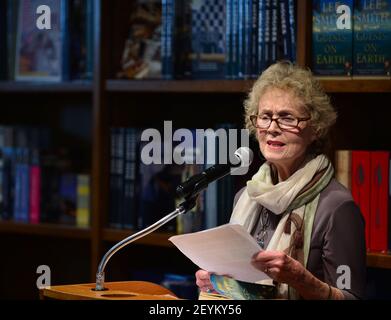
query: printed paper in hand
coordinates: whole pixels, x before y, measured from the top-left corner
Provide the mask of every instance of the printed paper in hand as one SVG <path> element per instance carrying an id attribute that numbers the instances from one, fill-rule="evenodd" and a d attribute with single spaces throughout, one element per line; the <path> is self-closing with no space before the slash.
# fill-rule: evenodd
<path id="1" fill-rule="evenodd" d="M 252 256 L 261 250 L 260 246 L 242 226 L 237 224 L 226 224 L 218 227 L 198 232 L 174 236 L 169 239 L 178 249 L 200 268 L 219 275 L 226 275 L 238 280 L 254 283 L 266 279 L 270 279 L 267 275 L 254 267 L 251 263 Z"/>

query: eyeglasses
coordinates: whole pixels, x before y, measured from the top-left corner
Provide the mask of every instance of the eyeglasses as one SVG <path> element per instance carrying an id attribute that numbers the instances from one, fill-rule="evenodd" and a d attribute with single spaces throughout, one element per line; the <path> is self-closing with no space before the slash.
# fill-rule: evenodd
<path id="1" fill-rule="evenodd" d="M 306 118 L 297 118 L 293 116 L 289 115 L 280 117 L 273 118 L 265 114 L 263 115 L 252 115 L 250 116 L 250 120 L 253 126 L 257 128 L 264 129 L 268 129 L 273 121 L 276 121 L 277 124 L 281 130 L 288 130 L 297 128 L 300 122 L 306 121 L 310 120 L 310 117 Z"/>

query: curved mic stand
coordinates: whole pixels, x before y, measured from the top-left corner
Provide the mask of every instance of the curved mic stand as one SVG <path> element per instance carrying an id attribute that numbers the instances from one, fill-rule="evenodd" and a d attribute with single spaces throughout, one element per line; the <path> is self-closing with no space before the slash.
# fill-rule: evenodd
<path id="1" fill-rule="evenodd" d="M 100 262 L 96 276 L 96 286 L 93 290 L 98 291 L 102 291 L 107 290 L 104 286 L 105 277 L 104 272 L 106 265 L 110 258 L 118 251 L 127 245 L 137 240 L 161 227 L 163 225 L 176 217 L 181 214 L 183 214 L 190 210 L 196 205 L 196 200 L 199 194 L 195 194 L 188 198 L 186 198 L 184 202 L 179 205 L 177 209 L 156 222 L 148 227 L 126 238 L 115 245 L 105 254 Z"/>

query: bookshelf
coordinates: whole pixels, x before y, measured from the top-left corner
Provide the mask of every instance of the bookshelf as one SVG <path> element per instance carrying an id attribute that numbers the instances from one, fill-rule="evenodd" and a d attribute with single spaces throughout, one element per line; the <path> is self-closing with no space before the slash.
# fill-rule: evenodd
<path id="1" fill-rule="evenodd" d="M 79 282 L 95 281 L 95 274 L 99 263 L 106 250 L 115 242 L 119 241 L 130 235 L 133 231 L 106 228 L 109 208 L 109 165 L 110 143 L 109 138 L 111 126 L 129 126 L 139 122 L 148 123 L 146 119 L 151 110 L 159 115 L 149 126 L 163 122 L 167 114 L 171 116 L 178 110 L 178 117 L 173 120 L 182 121 L 178 118 L 188 111 L 179 109 L 187 102 L 190 111 L 196 110 L 197 104 L 201 104 L 206 108 L 213 108 L 217 101 L 221 101 L 225 116 L 241 122 L 242 114 L 241 103 L 254 80 L 117 80 L 114 76 L 117 71 L 123 44 L 127 34 L 126 20 L 132 2 L 125 0 L 118 1 L 114 4 L 107 0 L 97 0 L 94 19 L 94 77 L 92 81 L 80 81 L 61 83 L 17 83 L 5 81 L 0 82 L 0 98 L 11 106 L 16 98 L 27 104 L 31 97 L 42 97 L 52 109 L 56 109 L 60 100 L 69 100 L 77 104 L 81 100 L 88 102 L 91 122 L 90 161 L 88 165 L 91 169 L 91 227 L 87 229 L 47 224 L 31 225 L 5 221 L 0 221 L 0 237 L 9 236 L 16 236 L 29 242 L 32 237 L 38 239 L 55 238 L 65 246 L 70 241 L 75 244 L 83 242 L 83 251 L 77 256 L 86 256 L 88 260 L 87 266 L 82 262 L 82 275 L 88 275 Z M 359 105 L 353 107 L 371 111 L 372 105 L 360 105 L 360 97 L 380 93 L 391 99 L 391 80 L 382 78 L 363 79 L 345 78 L 321 78 L 321 83 L 336 102 L 354 99 Z M 311 1 L 297 1 L 297 62 L 301 65 L 310 67 L 311 55 Z M 170 250 L 172 259 L 183 261 L 182 255 L 167 239 L 173 234 L 158 231 L 132 244 L 133 247 L 146 246 L 152 250 Z M 367 253 L 367 263 L 368 267 L 391 269 L 391 254 Z M 127 268 L 130 262 L 125 259 L 125 266 L 114 259 L 107 265 L 108 281 L 116 268 Z M 349 148 L 348 139 L 343 139 L 338 142 L 337 148 Z M 360 135 L 354 143 L 355 147 L 368 148 L 367 144 L 361 144 Z M 349 125 L 347 128 L 337 127 L 336 134 L 346 134 L 345 130 L 349 130 Z M 198 114 L 196 119 L 202 127 L 203 116 Z M 43 112 L 35 103 L 36 113 Z M 341 108 L 337 111 L 343 116 L 345 108 Z M 68 258 L 72 260 L 72 251 L 68 251 Z M 390 142 L 386 142 L 386 146 L 391 150 Z M 21 120 L 26 120 L 24 115 L 20 114 Z M 18 257 L 19 261 L 23 261 L 23 257 Z M 153 262 L 146 258 L 146 263 Z M 388 132 L 386 128 L 380 133 Z M 186 268 L 190 265 L 183 263 Z"/>
<path id="2" fill-rule="evenodd" d="M 0 81 L 0 93 L 57 93 L 79 93 L 92 94 L 92 81 L 78 81 L 61 83 L 29 82 L 25 83 L 21 82 Z"/>

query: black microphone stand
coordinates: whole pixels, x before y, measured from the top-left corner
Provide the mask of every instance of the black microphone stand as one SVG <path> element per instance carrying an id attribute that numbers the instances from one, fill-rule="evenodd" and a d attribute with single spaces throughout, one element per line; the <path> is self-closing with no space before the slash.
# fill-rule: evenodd
<path id="1" fill-rule="evenodd" d="M 133 242 L 154 231 L 171 220 L 177 217 L 178 215 L 183 214 L 195 207 L 198 195 L 198 191 L 194 194 L 192 194 L 188 197 L 184 199 L 186 200 L 178 206 L 175 211 L 172 212 L 148 227 L 124 239 L 115 245 L 105 254 L 100 262 L 96 276 L 96 286 L 93 290 L 97 291 L 101 291 L 108 290 L 104 288 L 105 274 L 104 272 L 106 265 L 111 257 L 118 251 L 127 245 Z"/>

